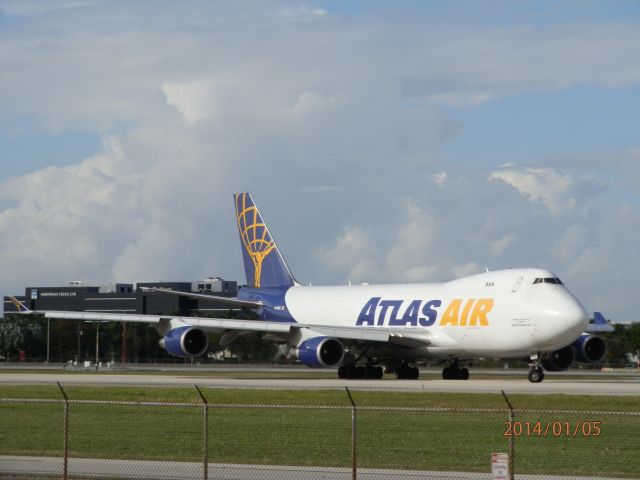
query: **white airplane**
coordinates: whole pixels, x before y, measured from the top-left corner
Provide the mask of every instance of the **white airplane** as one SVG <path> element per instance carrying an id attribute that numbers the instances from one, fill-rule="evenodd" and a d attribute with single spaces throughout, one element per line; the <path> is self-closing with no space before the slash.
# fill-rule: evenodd
<path id="1" fill-rule="evenodd" d="M 589 318 L 585 309 L 556 276 L 548 270 L 531 268 L 502 270 L 482 273 L 442 283 L 324 286 L 303 286 L 295 280 L 249 193 L 234 194 L 237 223 L 240 235 L 247 283 L 234 298 L 152 289 L 170 294 L 213 299 L 253 313 L 254 320 L 235 319 L 54 311 L 32 312 L 17 300 L 13 299 L 21 313 L 41 313 L 50 318 L 85 320 L 143 322 L 153 324 L 161 337 L 160 345 L 173 355 L 180 357 L 197 357 L 208 350 L 208 332 L 224 332 L 220 344 L 227 345 L 244 332 L 263 332 L 268 339 L 291 345 L 291 355 L 309 367 L 337 368 L 339 378 L 382 378 L 384 369 L 402 379 L 417 379 L 420 374 L 414 362 L 425 359 L 440 359 L 445 366 L 442 375 L 444 379 L 468 379 L 469 371 L 464 365 L 476 359 L 490 357 L 522 359 L 530 363 L 528 378 L 532 382 L 542 382 L 545 371 L 567 370 L 577 360 L 598 363 L 605 355 L 605 344 L 602 338 L 587 333 Z"/>

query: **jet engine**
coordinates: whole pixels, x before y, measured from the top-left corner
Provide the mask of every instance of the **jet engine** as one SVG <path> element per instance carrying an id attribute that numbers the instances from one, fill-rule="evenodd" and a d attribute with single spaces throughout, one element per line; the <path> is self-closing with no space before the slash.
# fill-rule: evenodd
<path id="1" fill-rule="evenodd" d="M 551 352 L 547 357 L 542 360 L 543 367 L 548 371 L 563 371 L 568 369 L 574 362 L 576 355 L 575 351 L 572 345 L 569 345 L 558 350 Z"/>
<path id="2" fill-rule="evenodd" d="M 572 345 L 576 353 L 576 360 L 583 362 L 596 363 L 602 361 L 606 352 L 606 343 L 601 337 L 584 333 Z"/>
<path id="3" fill-rule="evenodd" d="M 542 360 L 542 364 L 547 371 L 563 371 L 568 369 L 576 361 L 591 363 L 596 363 L 602 361 L 606 352 L 606 346 L 605 342 L 601 337 L 584 333 L 572 344 L 550 353 Z"/>
<path id="4" fill-rule="evenodd" d="M 304 364 L 310 367 L 321 368 L 321 367 L 330 368 L 337 367 L 342 363 L 345 353 L 344 346 L 340 340 L 335 338 L 319 336 L 306 340 L 299 344 L 295 350 L 294 355 Z"/>
<path id="5" fill-rule="evenodd" d="M 173 355 L 179 357 L 193 357 L 198 356 L 204 353 L 208 346 L 208 335 L 202 330 L 193 326 L 185 326 L 171 330 L 159 341 L 159 345 Z"/>

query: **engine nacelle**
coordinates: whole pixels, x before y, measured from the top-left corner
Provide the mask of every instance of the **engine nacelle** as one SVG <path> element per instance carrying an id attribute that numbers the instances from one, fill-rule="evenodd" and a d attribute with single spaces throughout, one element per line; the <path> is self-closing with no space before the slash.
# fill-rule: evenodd
<path id="1" fill-rule="evenodd" d="M 543 359 L 542 362 L 543 367 L 548 371 L 564 371 L 571 367 L 575 360 L 576 354 L 572 345 L 569 345 L 558 350 L 551 352 L 548 357 Z"/>
<path id="2" fill-rule="evenodd" d="M 596 363 L 601 361 L 604 359 L 606 352 L 606 343 L 601 337 L 584 333 L 572 345 L 576 353 L 576 360 L 581 362 Z"/>
<path id="3" fill-rule="evenodd" d="M 202 354 L 207 350 L 208 344 L 208 335 L 202 330 L 193 326 L 186 326 L 172 329 L 160 340 L 159 345 L 172 355 L 185 358 L 198 356 Z"/>
<path id="4" fill-rule="evenodd" d="M 340 340 L 330 337 L 324 337 L 320 336 L 309 339 L 302 342 L 295 351 L 295 356 L 304 364 L 310 367 L 319 368 L 323 367 L 328 368 L 338 367 L 342 363 L 344 356 L 344 346 Z"/>

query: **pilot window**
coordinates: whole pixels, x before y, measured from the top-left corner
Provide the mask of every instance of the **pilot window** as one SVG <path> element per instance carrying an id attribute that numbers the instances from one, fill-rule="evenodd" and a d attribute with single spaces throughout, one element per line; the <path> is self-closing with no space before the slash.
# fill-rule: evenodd
<path id="1" fill-rule="evenodd" d="M 547 278 L 536 278 L 533 283 L 534 284 L 545 283 L 563 285 L 563 284 L 559 278 L 555 277 L 549 277 Z"/>

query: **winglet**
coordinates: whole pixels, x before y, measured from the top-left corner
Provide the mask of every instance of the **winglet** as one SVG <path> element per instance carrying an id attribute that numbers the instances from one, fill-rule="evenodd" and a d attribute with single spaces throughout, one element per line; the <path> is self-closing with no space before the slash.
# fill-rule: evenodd
<path id="1" fill-rule="evenodd" d="M 34 313 L 28 308 L 14 296 L 10 296 L 10 300 L 16 308 L 20 314 L 25 314 Z"/>

